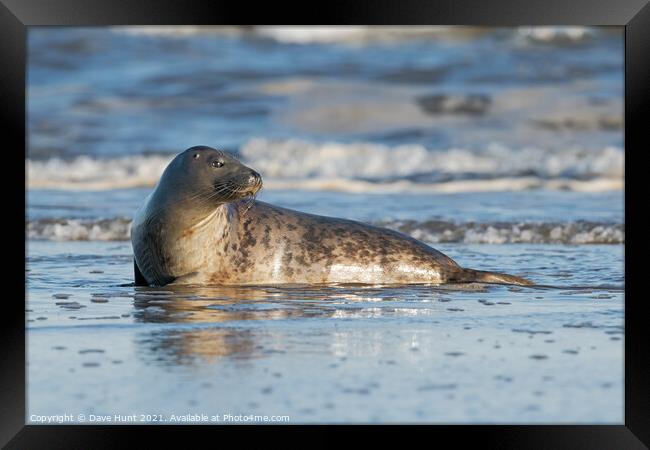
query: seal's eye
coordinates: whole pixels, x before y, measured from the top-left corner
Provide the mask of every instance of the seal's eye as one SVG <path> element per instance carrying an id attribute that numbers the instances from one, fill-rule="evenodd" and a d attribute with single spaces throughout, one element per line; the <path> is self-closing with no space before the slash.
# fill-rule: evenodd
<path id="1" fill-rule="evenodd" d="M 194 154 L 193 157 L 194 159 L 198 159 L 200 155 L 197 153 L 198 154 Z"/>
<path id="2" fill-rule="evenodd" d="M 212 167 L 221 168 L 224 164 L 223 162 L 219 161 L 214 161 L 211 163 Z"/>

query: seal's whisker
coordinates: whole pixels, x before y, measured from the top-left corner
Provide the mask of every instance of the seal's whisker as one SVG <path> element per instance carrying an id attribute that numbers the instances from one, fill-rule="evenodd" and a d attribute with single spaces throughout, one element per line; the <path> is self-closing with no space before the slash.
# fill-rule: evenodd
<path id="1" fill-rule="evenodd" d="M 186 196 L 181 197 L 175 200 L 162 205 L 157 209 L 150 214 L 149 221 L 157 217 L 164 211 L 171 207 L 183 202 L 194 199 L 199 198 L 204 195 L 209 194 L 212 189 L 211 187 L 209 188 L 205 188 L 198 191 L 193 194 Z"/>
<path id="2" fill-rule="evenodd" d="M 159 208 L 151 212 L 149 218 L 150 221 L 159 217 L 163 212 L 176 205 L 188 201 L 197 201 L 201 207 L 209 205 L 215 198 L 219 198 L 227 202 L 236 199 L 239 194 L 243 193 L 246 189 L 241 187 L 234 180 L 226 180 L 201 189 L 189 195 L 183 196 L 160 206 Z M 245 204 L 247 205 L 246 211 L 252 207 L 254 200 L 247 199 Z"/>
<path id="3" fill-rule="evenodd" d="M 246 215 L 246 214 L 254 204 L 255 202 L 255 194 L 247 196 L 243 200 L 244 210 L 241 214 L 242 216 Z"/>
<path id="4" fill-rule="evenodd" d="M 219 193 L 223 192 L 231 188 L 233 182 L 227 181 L 216 185 L 218 189 L 215 191 L 215 187 L 211 186 L 202 189 L 189 195 L 181 197 L 162 205 L 157 209 L 150 213 L 149 219 L 150 221 L 160 216 L 160 214 L 171 207 L 189 200 L 199 200 L 199 205 L 207 205 L 212 199 L 217 197 Z"/>
<path id="5" fill-rule="evenodd" d="M 225 183 L 221 185 L 211 193 L 209 195 L 206 199 L 207 203 L 208 202 L 212 200 L 217 197 L 222 197 L 223 193 L 228 191 L 231 187 L 229 183 Z"/>
<path id="6" fill-rule="evenodd" d="M 216 197 L 221 193 L 230 188 L 230 181 L 218 183 L 206 189 L 200 191 L 196 194 L 194 196 L 190 196 L 190 199 L 210 200 Z"/>
<path id="7" fill-rule="evenodd" d="M 216 188 L 205 200 L 208 202 L 214 198 L 218 196 L 222 199 L 227 201 L 234 198 L 239 191 L 235 188 L 236 184 L 231 180 L 218 184 Z"/>

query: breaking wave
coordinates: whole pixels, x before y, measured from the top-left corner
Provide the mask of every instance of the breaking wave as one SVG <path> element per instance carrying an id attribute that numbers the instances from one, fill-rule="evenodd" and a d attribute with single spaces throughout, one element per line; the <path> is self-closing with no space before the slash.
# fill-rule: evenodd
<path id="1" fill-rule="evenodd" d="M 598 151 L 570 148 L 559 151 L 550 151 L 532 147 L 516 150 L 494 143 L 479 151 L 456 148 L 441 150 L 430 150 L 421 145 L 402 145 L 391 147 L 380 144 L 363 142 L 357 143 L 332 143 L 317 144 L 299 139 L 275 140 L 257 138 L 249 141 L 239 150 L 246 162 L 252 165 L 268 177 L 279 178 L 333 178 L 366 179 L 376 181 L 389 181 L 402 178 L 418 181 L 444 181 L 440 177 L 451 177 L 465 179 L 528 176 L 547 178 L 562 177 L 580 179 L 599 177 L 623 177 L 623 150 L 616 147 L 606 147 Z M 426 175 L 433 176 L 433 180 L 427 180 Z"/>
<path id="2" fill-rule="evenodd" d="M 573 44 L 586 42 L 594 38 L 597 28 L 584 27 L 580 26 L 539 26 L 535 27 L 521 27 L 517 28 L 514 34 L 516 40 L 527 42 L 562 45 L 563 44 Z"/>
<path id="3" fill-rule="evenodd" d="M 257 138 L 249 141 L 238 151 L 242 161 L 262 174 L 266 189 L 289 189 L 334 190 L 346 192 L 398 192 L 402 191 L 445 192 L 471 192 L 538 189 L 559 189 L 581 191 L 623 190 L 624 164 L 624 153 L 621 148 L 610 146 L 595 151 L 574 148 L 552 151 L 535 148 L 512 149 L 498 144 L 491 144 L 481 151 L 458 148 L 430 150 L 421 145 L 388 146 L 369 142 L 347 143 L 315 143 L 298 139 L 276 140 Z M 59 189 L 111 189 L 154 186 L 173 155 L 137 155 L 105 159 L 82 156 L 69 160 L 54 158 L 46 160 L 26 160 L 28 188 Z"/>
<path id="4" fill-rule="evenodd" d="M 396 230 L 428 243 L 504 244 L 516 243 L 543 244 L 624 244 L 624 225 L 604 222 L 579 221 L 564 223 L 526 223 L 522 222 L 460 223 L 434 220 L 424 221 L 400 220 L 374 222 L 373 224 Z M 110 219 L 45 219 L 26 222 L 28 238 L 35 240 L 70 241 L 126 241 L 130 239 L 131 219 L 121 217 Z"/>
<path id="5" fill-rule="evenodd" d="M 462 37 L 468 34 L 486 33 L 485 29 L 470 27 L 430 26 L 330 26 L 159 26 L 118 26 L 112 27 L 113 32 L 144 36 L 159 36 L 171 38 L 179 38 L 198 35 L 250 36 L 267 39 L 286 44 L 362 44 L 376 42 L 389 42 L 421 39 Z"/>
<path id="6" fill-rule="evenodd" d="M 160 177 L 165 168 L 173 158 L 169 155 L 146 155 L 125 156 L 109 159 L 92 158 L 84 155 L 71 160 L 52 158 L 45 160 L 26 160 L 28 188 L 63 189 L 94 189 L 99 190 L 154 186 Z"/>
<path id="7" fill-rule="evenodd" d="M 39 240 L 66 241 L 124 241 L 130 239 L 131 219 L 120 217 L 121 218 L 103 219 L 90 219 L 86 220 L 78 219 L 45 219 L 30 221 L 26 222 L 26 228 L 28 239 Z"/>
<path id="8" fill-rule="evenodd" d="M 624 224 L 619 224 L 582 221 L 564 223 L 526 223 L 522 222 L 514 223 L 507 222 L 479 223 L 470 222 L 461 224 L 444 221 L 427 221 L 421 222 L 410 220 L 406 221 L 393 221 L 377 223 L 382 226 L 400 231 L 425 242 L 436 243 L 497 244 L 519 243 L 552 244 L 624 244 Z"/>
<path id="9" fill-rule="evenodd" d="M 364 44 L 380 42 L 397 42 L 424 39 L 460 39 L 495 32 L 509 32 L 515 39 L 525 43 L 540 43 L 560 45 L 570 43 L 581 43 L 592 38 L 599 29 L 593 27 L 571 26 L 547 26 L 500 28 L 441 26 L 339 26 L 121 26 L 111 27 L 114 32 L 137 35 L 177 38 L 198 35 L 214 34 L 230 36 L 243 36 L 248 35 L 269 39 L 286 44 Z"/>

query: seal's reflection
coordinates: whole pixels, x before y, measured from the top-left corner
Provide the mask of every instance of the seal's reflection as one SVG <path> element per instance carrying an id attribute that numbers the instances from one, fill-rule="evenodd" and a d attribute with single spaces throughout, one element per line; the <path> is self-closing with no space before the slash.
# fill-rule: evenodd
<path id="1" fill-rule="evenodd" d="M 224 358 L 240 360 L 262 357 L 286 351 L 286 343 L 282 342 L 286 333 L 275 333 L 271 330 L 252 326 L 252 322 L 272 320 L 289 320 L 311 318 L 353 318 L 368 317 L 368 311 L 375 317 L 377 310 L 386 314 L 393 314 L 396 308 L 377 308 L 383 302 L 393 303 L 400 300 L 421 300 L 423 296 L 435 299 L 442 294 L 424 286 L 403 288 L 360 285 L 316 286 L 312 285 L 272 286 L 167 286 L 163 288 L 136 288 L 134 303 L 134 319 L 141 323 L 172 324 L 140 336 L 139 343 L 147 346 L 149 357 L 162 364 L 192 364 L 196 362 L 212 362 Z"/>

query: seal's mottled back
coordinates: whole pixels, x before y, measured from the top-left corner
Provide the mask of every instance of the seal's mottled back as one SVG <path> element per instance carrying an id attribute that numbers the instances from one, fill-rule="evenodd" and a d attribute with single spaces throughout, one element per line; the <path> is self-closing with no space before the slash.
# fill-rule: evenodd
<path id="1" fill-rule="evenodd" d="M 156 187 L 136 214 L 132 228 L 132 239 L 135 261 L 136 284 L 159 286 L 171 283 L 182 284 L 230 284 L 339 283 L 426 283 L 475 282 L 521 284 L 533 284 L 525 279 L 510 275 L 462 268 L 451 259 L 426 244 L 399 232 L 354 221 L 303 213 L 257 201 L 253 198 L 262 186 L 261 176 L 223 151 L 201 146 L 191 148 L 175 157 L 166 169 Z"/>

